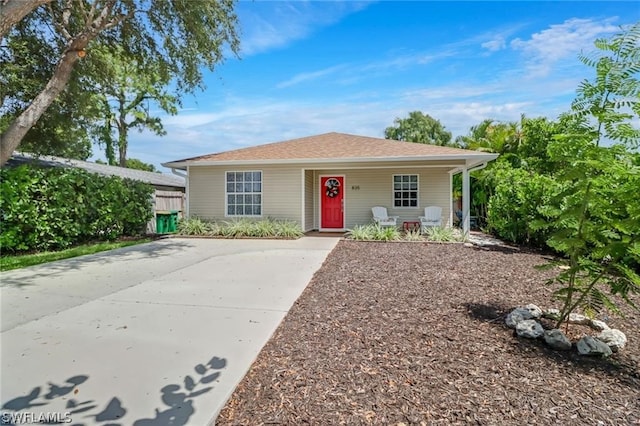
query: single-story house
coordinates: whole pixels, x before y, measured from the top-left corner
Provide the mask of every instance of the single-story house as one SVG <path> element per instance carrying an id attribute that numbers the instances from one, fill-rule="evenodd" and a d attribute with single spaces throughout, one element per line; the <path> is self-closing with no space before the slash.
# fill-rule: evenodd
<path id="1" fill-rule="evenodd" d="M 389 215 L 399 216 L 399 221 L 415 221 L 422 215 L 426 206 L 436 205 L 442 208 L 442 224 L 450 227 L 453 223 L 451 177 L 457 173 L 463 173 L 463 230 L 469 231 L 469 172 L 486 166 L 497 154 L 454 148 L 338 133 L 327 133 L 168 162 L 162 166 L 187 172 L 187 216 L 215 220 L 227 220 L 240 217 L 259 218 L 267 217 L 292 220 L 300 224 L 304 231 L 344 231 L 358 224 L 366 224 L 372 221 L 372 206 L 385 206 Z"/>

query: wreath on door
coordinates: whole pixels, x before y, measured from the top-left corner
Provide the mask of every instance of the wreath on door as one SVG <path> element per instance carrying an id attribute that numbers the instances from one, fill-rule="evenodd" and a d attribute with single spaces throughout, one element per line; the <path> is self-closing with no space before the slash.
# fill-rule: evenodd
<path id="1" fill-rule="evenodd" d="M 329 198 L 333 198 L 339 195 L 339 188 L 340 184 L 338 180 L 333 178 L 332 179 L 328 179 L 325 184 L 326 188 L 326 194 Z"/>

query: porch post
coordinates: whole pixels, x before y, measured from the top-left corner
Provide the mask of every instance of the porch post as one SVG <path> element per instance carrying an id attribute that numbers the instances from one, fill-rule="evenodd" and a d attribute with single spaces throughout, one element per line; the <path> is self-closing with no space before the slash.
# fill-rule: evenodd
<path id="1" fill-rule="evenodd" d="M 186 205 L 185 210 L 185 218 L 190 218 L 190 184 L 189 186 L 190 178 L 190 166 L 187 166 L 186 171 L 187 171 L 185 181 L 186 181 L 185 190 Z"/>
<path id="2" fill-rule="evenodd" d="M 462 219 L 463 223 L 462 224 L 463 233 L 465 237 L 469 235 L 470 227 L 470 184 L 469 171 L 465 166 L 462 171 Z"/>
<path id="3" fill-rule="evenodd" d="M 303 232 L 307 232 L 306 225 L 305 209 L 306 193 L 306 172 L 303 167 L 301 170 L 301 227 Z"/>
<path id="4" fill-rule="evenodd" d="M 453 228 L 454 223 L 453 220 L 454 211 L 453 204 L 453 173 L 451 170 L 449 173 L 449 212 L 448 227 Z"/>

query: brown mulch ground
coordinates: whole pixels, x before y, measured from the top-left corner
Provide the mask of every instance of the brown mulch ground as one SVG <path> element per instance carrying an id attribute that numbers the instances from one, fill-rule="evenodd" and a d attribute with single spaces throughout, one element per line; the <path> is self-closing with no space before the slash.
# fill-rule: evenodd
<path id="1" fill-rule="evenodd" d="M 629 341 L 625 350 L 606 360 L 581 357 L 575 352 L 553 352 L 540 341 L 519 339 L 504 324 L 504 316 L 514 307 L 528 303 L 552 308 L 551 289 L 543 284 L 553 272 L 533 269 L 549 257 L 503 247 L 479 248 L 453 244 L 398 243 L 366 243 L 341 240 L 262 351 L 219 416 L 216 424 L 252 425 L 271 424 L 297 425 L 380 424 L 460 424 L 501 425 L 505 424 L 620 425 L 640 424 L 640 314 L 625 307 L 626 319 L 610 318 L 608 324 L 625 332 Z"/>

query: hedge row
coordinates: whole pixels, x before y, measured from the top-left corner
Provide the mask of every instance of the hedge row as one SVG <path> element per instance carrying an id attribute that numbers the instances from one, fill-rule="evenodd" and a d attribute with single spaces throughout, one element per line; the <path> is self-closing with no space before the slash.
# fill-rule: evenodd
<path id="1" fill-rule="evenodd" d="M 146 224 L 153 216 L 151 204 L 152 186 L 140 182 L 116 177 L 104 177 L 77 169 L 57 168 L 42 168 L 31 166 L 21 166 L 16 168 L 3 168 L 0 172 L 0 246 L 2 253 L 61 249 L 84 242 L 98 240 L 112 240 L 122 236 L 133 236 L 144 232 Z"/>

